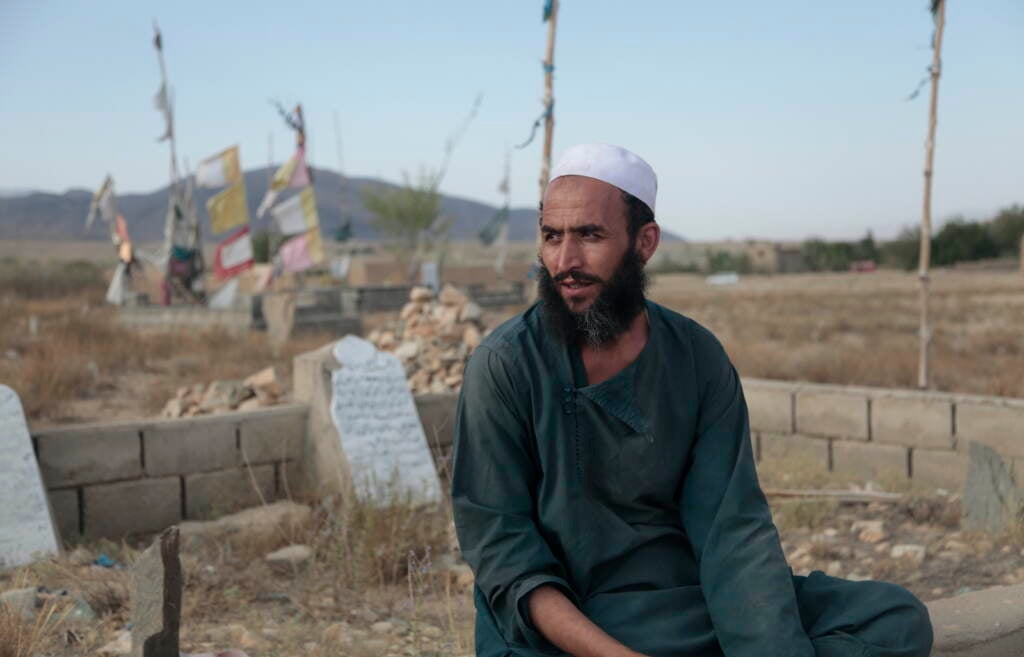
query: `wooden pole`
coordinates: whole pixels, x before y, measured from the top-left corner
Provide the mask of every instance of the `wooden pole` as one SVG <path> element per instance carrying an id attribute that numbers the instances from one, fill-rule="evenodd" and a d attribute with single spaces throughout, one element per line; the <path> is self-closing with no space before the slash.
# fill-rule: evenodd
<path id="1" fill-rule="evenodd" d="M 545 80 L 545 94 L 544 98 L 545 118 L 545 134 L 539 183 L 541 200 L 543 200 L 550 172 L 554 121 L 553 75 L 554 65 L 554 55 L 557 19 L 559 11 L 560 0 L 552 0 L 551 13 L 548 22 L 548 37 L 546 55 L 544 62 Z"/>
<path id="2" fill-rule="evenodd" d="M 941 73 L 941 48 L 943 35 L 946 0 L 937 0 L 937 6 L 934 14 L 935 30 L 933 49 L 933 60 L 930 72 L 932 78 L 928 135 L 926 143 L 926 160 L 924 170 L 924 189 L 920 243 L 919 266 L 920 296 L 920 313 L 918 387 L 924 389 L 928 388 L 930 383 L 929 352 L 931 333 L 929 322 L 929 281 L 931 225 L 931 203 L 933 176 L 934 145 L 937 120 L 937 104 L 939 80 Z"/>

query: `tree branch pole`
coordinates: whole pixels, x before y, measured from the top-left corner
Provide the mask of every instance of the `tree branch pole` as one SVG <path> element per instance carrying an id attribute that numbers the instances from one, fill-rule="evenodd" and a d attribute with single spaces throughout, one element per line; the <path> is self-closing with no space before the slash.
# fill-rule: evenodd
<path id="1" fill-rule="evenodd" d="M 929 126 L 926 144 L 926 159 L 924 171 L 924 189 L 920 243 L 919 268 L 920 294 L 920 319 L 918 387 L 923 389 L 928 388 L 930 382 L 929 351 L 931 336 L 929 321 L 929 275 L 931 243 L 931 198 L 932 194 L 934 149 L 937 118 L 937 104 L 939 80 L 941 73 L 941 50 L 945 17 L 946 0 L 938 0 L 937 7 L 934 15 L 935 31 L 933 50 L 933 60 L 930 72 L 932 82 L 929 115 Z"/>
<path id="2" fill-rule="evenodd" d="M 553 75 L 556 29 L 560 3 L 559 0 L 552 0 L 552 7 L 548 25 L 548 37 L 546 55 L 544 62 L 545 78 L 545 94 L 544 98 L 545 118 L 545 134 L 539 183 L 541 200 L 543 200 L 550 172 L 553 134 L 554 127 L 553 94 Z"/>

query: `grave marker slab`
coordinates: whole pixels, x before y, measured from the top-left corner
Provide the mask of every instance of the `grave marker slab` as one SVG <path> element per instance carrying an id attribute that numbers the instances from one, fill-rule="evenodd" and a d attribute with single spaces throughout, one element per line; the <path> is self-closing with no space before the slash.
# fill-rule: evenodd
<path id="1" fill-rule="evenodd" d="M 349 464 L 357 494 L 363 499 L 377 503 L 387 503 L 387 495 L 410 496 L 417 502 L 436 502 L 441 500 L 440 484 L 431 454 L 401 362 L 392 354 L 379 351 L 369 342 L 355 336 L 347 336 L 334 345 L 333 354 L 342 367 L 332 372 L 331 416 L 340 436 L 342 451 Z"/>
<path id="2" fill-rule="evenodd" d="M 28 564 L 36 557 L 59 553 L 59 541 L 20 400 L 13 389 L 0 384 L 0 569 Z"/>
<path id="3" fill-rule="evenodd" d="M 151 546 L 144 551 L 133 565 L 132 578 L 132 602 L 131 657 L 178 657 L 183 580 L 179 555 L 180 535 L 178 527 L 170 527 L 163 532 Z"/>

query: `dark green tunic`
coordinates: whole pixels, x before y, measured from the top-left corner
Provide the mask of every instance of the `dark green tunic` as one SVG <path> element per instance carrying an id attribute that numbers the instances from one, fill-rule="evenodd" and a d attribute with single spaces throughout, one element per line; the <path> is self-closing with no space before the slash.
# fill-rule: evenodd
<path id="1" fill-rule="evenodd" d="M 807 656 L 818 655 L 927 655 L 916 644 L 907 652 L 869 652 L 863 637 L 854 639 L 850 617 L 829 618 L 820 600 L 809 607 L 798 603 L 798 589 L 828 590 L 819 597 L 835 599 L 828 577 L 794 578 L 786 564 L 767 504 L 757 481 L 745 405 L 738 377 L 717 339 L 693 321 L 649 301 L 650 339 L 637 359 L 613 379 L 588 386 L 579 352 L 548 335 L 537 305 L 500 327 L 486 339 L 469 361 L 457 412 L 452 495 L 456 526 L 463 554 L 477 576 L 477 654 L 527 656 L 558 653 L 532 626 L 525 603 L 528 594 L 542 583 L 557 586 L 594 622 L 629 647 L 649 655 Z M 836 651 L 826 652 L 813 638 L 824 630 Z M 836 622 L 846 629 L 836 641 Z M 862 609 L 874 618 L 878 608 Z M 896 597 L 906 593 L 892 586 Z"/>

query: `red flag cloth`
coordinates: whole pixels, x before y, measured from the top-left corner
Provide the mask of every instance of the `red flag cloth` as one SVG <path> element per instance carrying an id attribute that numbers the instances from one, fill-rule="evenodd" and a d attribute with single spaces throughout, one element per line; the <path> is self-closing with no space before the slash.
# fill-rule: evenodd
<path id="1" fill-rule="evenodd" d="M 248 226 L 244 226 L 230 235 L 216 247 L 214 262 L 214 272 L 218 279 L 229 278 L 253 266 L 254 262 L 252 243 Z"/>

